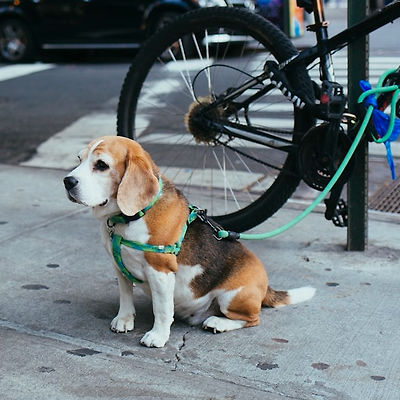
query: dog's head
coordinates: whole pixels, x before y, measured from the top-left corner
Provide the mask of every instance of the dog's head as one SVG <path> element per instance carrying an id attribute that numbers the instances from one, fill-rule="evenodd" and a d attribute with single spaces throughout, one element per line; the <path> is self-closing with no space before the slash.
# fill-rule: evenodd
<path id="1" fill-rule="evenodd" d="M 106 215 L 120 211 L 124 214 L 129 216 L 133 215 L 148 205 L 156 195 L 159 189 L 158 178 L 159 171 L 149 156 L 138 143 L 130 139 L 114 136 L 105 136 L 91 142 L 78 156 L 80 164 L 64 178 L 64 185 L 70 200 L 90 207 L 105 209 L 101 214 Z"/>

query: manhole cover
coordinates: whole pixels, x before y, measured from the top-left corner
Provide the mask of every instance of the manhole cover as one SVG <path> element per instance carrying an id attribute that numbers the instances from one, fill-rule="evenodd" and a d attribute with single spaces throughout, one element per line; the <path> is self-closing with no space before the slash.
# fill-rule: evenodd
<path id="1" fill-rule="evenodd" d="M 398 178 L 390 183 L 386 183 L 377 191 L 370 197 L 369 202 L 369 209 L 385 212 L 396 213 L 400 213 L 400 178 Z"/>

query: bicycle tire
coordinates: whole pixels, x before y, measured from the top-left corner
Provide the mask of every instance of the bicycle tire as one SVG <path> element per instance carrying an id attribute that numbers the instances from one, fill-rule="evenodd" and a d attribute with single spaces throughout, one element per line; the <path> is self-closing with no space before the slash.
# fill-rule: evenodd
<path id="1" fill-rule="evenodd" d="M 189 72 L 188 86 L 195 86 L 194 76 L 210 71 L 209 75 L 221 66 L 224 74 L 215 85 L 223 84 L 228 76 L 236 71 L 236 63 L 250 64 L 248 59 L 235 56 L 252 56 L 259 64 L 257 68 L 262 68 L 267 57 L 282 62 L 297 54 L 297 50 L 286 36 L 269 21 L 257 15 L 241 9 L 226 7 L 195 10 L 183 15 L 151 37 L 136 56 L 126 76 L 119 99 L 117 125 L 118 135 L 129 137 L 138 141 L 149 151 L 157 165 L 171 163 L 166 170 L 176 172 L 177 167 L 171 167 L 172 163 L 180 163 L 178 148 L 183 151 L 176 142 L 166 151 L 167 138 L 176 133 L 186 140 L 188 136 L 184 122 L 183 114 L 164 112 L 173 96 L 176 102 L 181 101 L 183 96 L 176 94 L 175 87 L 168 89 L 169 80 L 175 82 L 175 68 L 188 64 L 195 72 Z M 178 186 L 189 200 L 200 207 L 207 208 L 210 215 L 225 228 L 239 232 L 250 229 L 269 218 L 290 198 L 300 182 L 295 154 L 287 154 L 266 148 L 255 150 L 253 144 L 243 142 L 231 151 L 231 141 L 225 138 L 225 145 L 196 144 L 192 135 L 190 146 L 185 150 L 188 161 L 197 163 L 198 170 L 209 174 L 209 180 L 215 179 L 215 169 L 209 165 L 226 161 L 219 154 L 229 154 L 230 170 L 226 169 L 222 173 L 224 187 L 210 191 L 215 185 L 207 181 L 207 188 L 197 183 L 178 182 Z M 287 137 L 297 144 L 303 135 L 313 124 L 313 120 L 305 111 L 297 109 L 276 89 L 273 96 L 283 102 L 290 125 Z M 287 76 L 292 88 L 306 96 L 313 98 L 312 84 L 305 67 L 299 67 Z M 240 186 L 238 191 L 227 184 L 227 175 L 236 179 L 243 176 L 247 178 L 248 168 L 254 176 L 262 164 L 264 170 L 257 173 L 256 180 L 262 180 L 262 189 L 243 190 Z M 212 53 L 213 62 L 206 59 L 206 67 L 194 68 L 196 62 L 188 56 L 200 55 L 200 61 Z M 193 43 L 200 38 L 206 44 L 217 34 L 217 43 L 200 49 Z M 242 80 L 254 73 L 239 68 L 238 74 Z M 198 177 L 192 165 L 184 166 L 191 177 Z M 241 157 L 246 159 L 246 166 L 234 167 Z M 222 45 L 220 35 L 227 33 L 231 37 Z M 158 81 L 151 76 L 159 69 L 163 73 Z M 144 128 L 140 126 L 140 118 L 149 118 Z M 170 178 L 180 181 L 183 173 L 179 172 Z M 278 104 L 271 101 L 265 108 L 271 110 Z M 199 97 L 197 92 L 189 102 L 195 103 Z M 268 159 L 276 159 L 279 167 L 269 163 Z M 191 45 L 184 55 L 181 47 Z M 227 192 L 233 196 L 234 191 L 236 199 L 226 198 Z M 173 130 L 169 133 L 165 132 L 171 125 Z M 228 61 L 222 59 L 222 55 L 228 57 Z M 238 153 L 245 148 L 244 155 Z M 183 112 L 189 112 L 185 105 Z M 263 113 L 260 106 L 257 113 Z M 237 44 L 238 38 L 244 42 Z M 176 56 L 171 55 L 177 49 Z M 162 106 L 155 111 L 155 106 Z"/>

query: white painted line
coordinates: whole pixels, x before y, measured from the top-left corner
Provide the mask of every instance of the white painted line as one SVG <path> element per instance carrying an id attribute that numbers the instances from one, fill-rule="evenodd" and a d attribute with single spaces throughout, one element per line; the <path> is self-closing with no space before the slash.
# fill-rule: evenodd
<path id="1" fill-rule="evenodd" d="M 54 135 L 38 146 L 36 154 L 30 160 L 20 163 L 20 165 L 34 167 L 62 169 L 69 170 L 77 166 L 78 162 L 77 155 L 89 142 L 101 136 L 116 134 L 116 115 L 113 113 L 103 113 L 97 112 L 85 116 L 79 119 L 65 129 Z"/>
<path id="2" fill-rule="evenodd" d="M 228 185 L 233 190 L 237 191 L 238 190 L 243 191 L 248 187 L 255 185 L 260 185 L 264 178 L 263 174 L 240 171 L 234 171 L 230 170 L 224 171 L 217 169 L 212 169 L 206 168 L 196 170 L 171 167 L 159 166 L 161 172 L 170 179 L 177 185 L 185 186 L 190 182 L 191 185 L 195 185 L 204 190 L 213 188 L 226 189 Z M 263 192 L 266 189 L 262 187 Z M 272 182 L 268 181 L 269 185 Z"/>
<path id="3" fill-rule="evenodd" d="M 55 68 L 55 64 L 48 64 L 37 63 L 33 64 L 27 64 L 15 65 L 5 66 L 0 68 L 0 81 L 4 81 L 20 77 L 54 68 Z"/>

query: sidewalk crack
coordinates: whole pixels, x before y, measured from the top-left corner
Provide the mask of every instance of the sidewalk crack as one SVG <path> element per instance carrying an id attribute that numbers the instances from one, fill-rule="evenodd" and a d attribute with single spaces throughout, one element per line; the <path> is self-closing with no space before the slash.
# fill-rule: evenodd
<path id="1" fill-rule="evenodd" d="M 183 348 L 186 346 L 186 342 L 187 336 L 191 331 L 191 329 L 190 329 L 184 333 L 182 337 L 182 340 L 179 346 L 178 347 L 177 351 L 175 354 L 175 361 L 172 371 L 176 371 L 181 360 L 181 356 L 180 353 L 181 353 Z"/>

